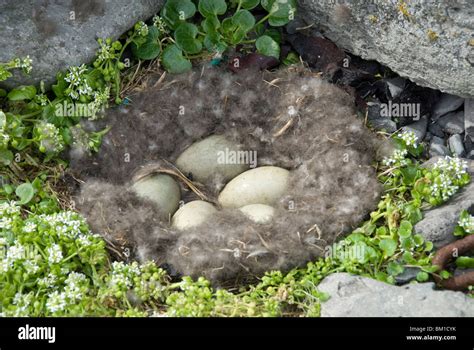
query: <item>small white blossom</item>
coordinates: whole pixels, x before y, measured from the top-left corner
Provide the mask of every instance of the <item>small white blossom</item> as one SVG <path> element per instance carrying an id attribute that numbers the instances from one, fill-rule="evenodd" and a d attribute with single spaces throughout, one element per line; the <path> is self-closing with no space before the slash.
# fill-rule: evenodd
<path id="1" fill-rule="evenodd" d="M 400 139 L 404 141 L 407 147 L 417 147 L 417 142 L 416 144 L 417 139 L 415 133 L 412 131 L 407 131 L 400 133 L 397 135 Z"/>
<path id="2" fill-rule="evenodd" d="M 52 313 L 56 313 L 56 312 L 64 310 L 67 304 L 66 303 L 66 297 L 64 293 L 60 293 L 57 291 L 53 291 L 55 292 L 51 293 L 47 301 L 46 306 L 48 310 Z"/>
<path id="3" fill-rule="evenodd" d="M 57 244 L 55 244 L 53 245 L 47 249 L 48 257 L 49 261 L 51 264 L 58 263 L 63 259 L 63 255 L 60 246 Z"/>
<path id="4" fill-rule="evenodd" d="M 469 216 L 459 220 L 458 223 L 458 225 L 462 227 L 468 234 L 474 234 L 474 216 L 471 215 Z"/>

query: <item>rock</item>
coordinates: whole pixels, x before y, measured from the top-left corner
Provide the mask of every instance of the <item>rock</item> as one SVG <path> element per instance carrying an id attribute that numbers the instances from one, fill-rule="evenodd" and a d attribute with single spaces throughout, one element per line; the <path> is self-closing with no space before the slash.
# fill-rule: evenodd
<path id="1" fill-rule="evenodd" d="M 474 181 L 466 186 L 446 203 L 438 207 L 428 210 L 423 213 L 423 219 L 416 224 L 414 228 L 414 232 L 421 234 L 427 241 L 432 241 L 435 247 L 439 248 L 449 243 L 453 242 L 456 238 L 453 234 L 454 229 L 459 219 L 459 216 L 462 210 L 467 210 L 474 214 Z M 439 159 L 435 157 L 424 163 L 423 166 L 430 167 Z M 468 161 L 470 175 L 474 177 L 474 161 Z"/>
<path id="2" fill-rule="evenodd" d="M 239 158 L 239 148 L 237 144 L 225 139 L 225 137 L 220 135 L 213 135 L 193 144 L 189 147 L 177 158 L 176 163 L 177 167 L 186 175 L 192 174 L 193 179 L 203 183 L 209 180 L 214 176 L 219 175 L 224 181 L 228 181 L 248 169 L 248 164 L 244 164 L 245 159 Z M 227 154 L 229 155 L 228 159 L 224 156 Z M 230 158 L 233 154 L 234 158 Z"/>
<path id="3" fill-rule="evenodd" d="M 394 277 L 397 285 L 401 285 L 406 284 L 413 280 L 415 280 L 417 275 L 421 270 L 420 268 L 416 267 L 408 267 L 404 269 L 404 271 L 400 274 Z"/>
<path id="4" fill-rule="evenodd" d="M 462 157 L 465 153 L 465 149 L 463 143 L 463 141 L 461 135 L 457 134 L 455 134 L 448 138 L 448 142 L 449 148 L 454 154 L 460 157 Z"/>
<path id="5" fill-rule="evenodd" d="M 460 134 L 464 132 L 464 111 L 458 112 L 453 112 L 446 115 L 440 118 L 437 122 L 439 124 L 443 131 L 451 135 L 454 134 Z"/>
<path id="6" fill-rule="evenodd" d="M 324 35 L 345 50 L 369 60 L 374 59 L 387 66 L 401 76 L 406 77 L 418 84 L 465 97 L 474 97 L 474 61 L 468 61 L 473 57 L 472 48 L 469 44 L 472 37 L 472 4 L 468 1 L 456 2 L 446 1 L 433 6 L 432 2 L 392 1 L 360 1 L 354 2 L 342 1 L 298 1 L 299 10 L 297 15 L 302 17 L 308 25 L 313 24 L 320 28 Z M 345 20 L 335 14 L 345 12 Z"/>
<path id="7" fill-rule="evenodd" d="M 384 130 L 389 133 L 394 133 L 397 129 L 397 124 L 388 117 L 384 117 L 380 115 L 381 108 L 379 103 L 368 102 L 368 112 L 367 116 L 371 126 L 377 130 Z"/>
<path id="8" fill-rule="evenodd" d="M 13 77 L 1 83 L 2 87 L 11 88 L 18 85 L 38 85 L 41 79 L 49 85 L 55 81 L 56 73 L 64 70 L 68 67 L 90 62 L 94 57 L 98 48 L 96 39 L 110 37 L 115 39 L 132 27 L 137 21 L 146 19 L 152 16 L 160 10 L 164 0 L 153 1 L 145 0 L 132 1 L 124 0 L 109 1 L 103 0 L 74 0 L 52 1 L 21 1 L 8 0 L 0 2 L 0 62 L 6 62 L 16 57 L 22 57 L 29 55 L 32 60 L 33 69 L 29 77 L 16 71 Z"/>
<path id="9" fill-rule="evenodd" d="M 134 183 L 132 187 L 135 193 L 140 197 L 149 200 L 157 205 L 163 214 L 165 219 L 174 214 L 174 213 L 178 207 L 180 199 L 180 189 L 178 184 L 171 176 L 163 174 L 148 176 Z"/>
<path id="10" fill-rule="evenodd" d="M 474 150 L 471 150 L 466 157 L 467 158 L 471 160 L 474 160 Z"/>
<path id="11" fill-rule="evenodd" d="M 289 171 L 285 169 L 273 166 L 264 166 L 249 170 L 241 174 L 228 183 L 219 196 L 218 201 L 224 207 L 239 208 L 251 204 L 263 204 L 272 205 L 283 195 L 288 185 Z"/>
<path id="12" fill-rule="evenodd" d="M 428 124 L 428 120 L 427 116 L 423 116 L 417 121 L 408 125 L 404 126 L 401 131 L 410 131 L 414 132 L 417 139 L 418 144 L 419 143 L 424 139 L 427 129 Z"/>
<path id="13" fill-rule="evenodd" d="M 274 208 L 268 205 L 260 204 L 251 204 L 243 207 L 239 209 L 241 211 L 251 220 L 256 223 L 263 224 L 269 223 L 273 217 L 275 212 Z"/>
<path id="14" fill-rule="evenodd" d="M 474 143 L 474 98 L 470 98 L 472 99 L 466 99 L 464 105 L 464 117 L 465 117 L 464 121 L 464 125 L 467 137 L 468 136 Z"/>
<path id="15" fill-rule="evenodd" d="M 198 226 L 207 220 L 212 215 L 217 212 L 217 209 L 211 204 L 207 202 L 199 200 L 189 202 L 179 208 L 173 216 L 172 221 L 172 226 L 180 230 L 183 230 Z"/>
<path id="16" fill-rule="evenodd" d="M 432 111 L 432 115 L 431 116 L 433 120 L 436 120 L 442 116 L 450 112 L 456 111 L 460 107 L 464 104 L 464 99 L 460 97 L 448 94 L 443 94 L 434 107 Z"/>
<path id="17" fill-rule="evenodd" d="M 428 131 L 432 134 L 440 138 L 442 138 L 444 137 L 444 133 L 440 125 L 436 123 L 430 123 L 428 127 Z"/>
<path id="18" fill-rule="evenodd" d="M 318 286 L 318 290 L 329 294 L 330 298 L 325 302 L 321 303 L 321 317 L 470 317 L 474 316 L 474 301 L 463 293 L 445 290 L 434 290 L 434 283 L 416 283 L 403 286 L 395 286 L 369 278 L 360 276 L 354 276 L 347 273 L 334 273 L 325 278 Z"/>
<path id="19" fill-rule="evenodd" d="M 444 141 L 443 139 L 436 136 L 433 136 L 431 140 L 430 145 L 429 153 L 430 157 L 441 156 L 448 156 L 450 153 L 448 148 L 444 145 Z"/>
<path id="20" fill-rule="evenodd" d="M 404 89 L 406 85 L 406 79 L 404 79 L 400 77 L 395 77 L 397 78 L 388 79 L 386 82 L 388 88 L 392 99 L 394 99 L 398 97 Z"/>

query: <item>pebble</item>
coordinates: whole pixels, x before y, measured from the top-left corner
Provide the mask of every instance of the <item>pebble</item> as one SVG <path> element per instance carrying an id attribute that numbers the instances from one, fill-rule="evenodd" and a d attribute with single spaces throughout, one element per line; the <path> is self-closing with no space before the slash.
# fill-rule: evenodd
<path id="1" fill-rule="evenodd" d="M 460 134 L 456 134 L 449 137 L 448 141 L 449 149 L 456 155 L 460 157 L 462 157 L 465 153 L 465 149 L 463 144 L 462 137 Z"/>
<path id="2" fill-rule="evenodd" d="M 440 118 L 437 122 L 443 131 L 451 135 L 456 134 L 460 134 L 464 132 L 465 124 L 464 118 L 464 114 L 463 110 L 458 112 L 453 112 L 446 115 Z"/>
<path id="3" fill-rule="evenodd" d="M 448 113 L 456 110 L 463 105 L 464 99 L 460 97 L 453 95 L 447 94 L 443 94 L 434 107 L 432 111 L 432 120 L 436 120 L 440 117 Z"/>

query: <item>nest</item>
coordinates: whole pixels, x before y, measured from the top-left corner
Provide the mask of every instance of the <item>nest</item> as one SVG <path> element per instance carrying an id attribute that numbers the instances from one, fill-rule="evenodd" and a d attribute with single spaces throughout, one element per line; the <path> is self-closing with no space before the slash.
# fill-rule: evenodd
<path id="1" fill-rule="evenodd" d="M 104 120 L 83 127 L 99 129 L 109 125 L 112 130 L 105 136 L 99 153 L 91 156 L 78 145 L 71 152 L 71 174 L 84 182 L 76 196 L 79 211 L 86 217 L 93 231 L 102 234 L 110 243 L 131 250 L 128 259 L 153 260 L 175 275 L 205 276 L 217 285 L 230 281 L 248 281 L 271 270 L 288 270 L 324 255 L 325 248 L 355 228 L 378 203 L 381 189 L 372 166 L 377 142 L 375 137 L 355 114 L 352 98 L 342 90 L 324 81 L 308 70 L 298 67 L 272 72 L 243 71 L 237 75 L 215 68 L 202 67 L 184 75 L 167 77 L 159 81 L 159 86 L 145 89 L 132 96 L 130 105 L 109 110 Z M 175 159 L 191 144 L 213 134 L 221 135 L 241 145 L 242 149 L 258 151 L 258 166 L 273 165 L 290 170 L 289 186 L 285 195 L 274 205 L 276 214 L 271 222 L 265 225 L 253 223 L 237 209 L 222 209 L 202 225 L 182 231 L 171 228 L 169 220 L 161 220 L 154 205 L 135 196 L 130 190 L 131 179 L 157 172 L 167 173 L 180 182 L 183 201 L 203 199 L 214 203 L 225 182 L 217 174 L 205 183 L 198 183 L 174 167 Z"/>

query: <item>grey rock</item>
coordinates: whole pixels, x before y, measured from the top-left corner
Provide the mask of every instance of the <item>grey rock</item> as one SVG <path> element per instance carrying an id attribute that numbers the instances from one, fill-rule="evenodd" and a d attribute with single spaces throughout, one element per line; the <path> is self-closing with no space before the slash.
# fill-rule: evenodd
<path id="1" fill-rule="evenodd" d="M 444 145 L 444 141 L 443 139 L 436 136 L 433 136 L 430 143 L 429 153 L 430 157 L 439 156 L 446 156 L 450 154 L 449 149 Z"/>
<path id="2" fill-rule="evenodd" d="M 386 81 L 390 94 L 393 99 L 398 97 L 406 86 L 406 79 L 404 79 L 400 77 L 395 77 L 397 78 L 393 78 Z"/>
<path id="3" fill-rule="evenodd" d="M 399 0 L 375 1 L 366 1 L 298 0 L 299 13 L 307 23 L 319 26 L 326 36 L 340 47 L 365 59 L 376 60 L 399 74 L 422 86 L 426 86 L 464 97 L 474 97 L 474 55 L 469 44 L 474 29 L 472 7 L 472 1 L 404 1 L 406 8 L 405 14 L 400 9 Z M 430 40 L 429 33 L 433 33 Z"/>
<path id="4" fill-rule="evenodd" d="M 474 150 L 472 150 L 467 154 L 466 158 L 472 160 L 474 160 Z"/>
<path id="5" fill-rule="evenodd" d="M 464 103 L 464 125 L 466 133 L 466 134 L 474 143 L 474 99 L 466 99 Z"/>
<path id="6" fill-rule="evenodd" d="M 416 224 L 414 228 L 414 232 L 421 234 L 427 241 L 432 241 L 435 247 L 439 248 L 455 240 L 453 233 L 454 229 L 457 224 L 461 210 L 467 210 L 474 214 L 474 182 L 471 182 L 446 203 L 438 207 L 428 210 L 423 213 L 423 219 Z M 425 167 L 430 167 L 438 161 L 439 157 L 433 157 L 422 165 Z M 469 172 L 471 176 L 474 176 L 474 161 L 468 161 Z"/>
<path id="7" fill-rule="evenodd" d="M 458 276 L 463 274 L 468 273 L 474 272 L 474 268 L 460 269 L 462 268 L 456 268 L 453 273 L 454 276 Z"/>
<path id="8" fill-rule="evenodd" d="M 90 62 L 94 57 L 98 47 L 96 39 L 110 37 L 115 39 L 133 26 L 137 21 L 147 19 L 159 11 L 165 0 L 138 0 L 134 1 L 124 0 L 72 0 L 50 1 L 26 1 L 2 0 L 0 6 L 0 62 L 5 62 L 17 57 L 22 57 L 29 55 L 32 60 L 33 69 L 30 75 L 26 76 L 19 72 L 15 71 L 14 76 L 1 83 L 3 87 L 11 88 L 20 84 L 37 84 L 43 79 L 47 85 L 53 83 L 57 72 L 65 70 L 68 66 L 72 66 Z"/>
<path id="9" fill-rule="evenodd" d="M 411 281 L 416 279 L 417 274 L 421 271 L 420 268 L 414 267 L 406 267 L 402 273 L 394 277 L 397 285 L 401 285 L 409 283 Z"/>
<path id="10" fill-rule="evenodd" d="M 397 129 L 397 124 L 388 117 L 381 116 L 381 108 L 380 103 L 374 102 L 368 102 L 368 110 L 367 117 L 370 124 L 375 130 L 384 130 L 389 133 L 394 133 Z"/>
<path id="11" fill-rule="evenodd" d="M 434 283 L 415 283 L 402 286 L 395 286 L 365 277 L 351 275 L 347 273 L 334 273 L 325 278 L 319 285 L 318 290 L 329 294 L 331 298 L 321 304 L 321 317 L 470 317 L 474 316 L 474 301 L 461 292 L 434 289 Z"/>
<path id="12" fill-rule="evenodd" d="M 436 123 L 430 123 L 428 127 L 428 131 L 432 134 L 440 138 L 442 138 L 444 137 L 444 133 L 440 125 Z"/>
<path id="13" fill-rule="evenodd" d="M 463 143 L 462 136 L 458 134 L 456 134 L 449 137 L 448 140 L 449 149 L 456 155 L 460 157 L 464 156 L 465 152 L 465 149 Z"/>
<path id="14" fill-rule="evenodd" d="M 453 112 L 446 115 L 440 118 L 437 122 L 441 127 L 443 131 L 451 135 L 456 134 L 460 134 L 464 132 L 464 114 L 463 110 L 458 112 Z"/>
<path id="15" fill-rule="evenodd" d="M 417 142 L 421 142 L 424 138 L 426 134 L 428 124 L 428 120 L 427 116 L 422 116 L 419 120 L 415 122 L 405 126 L 402 129 L 402 131 L 412 131 L 414 132 L 417 139 Z"/>
<path id="16" fill-rule="evenodd" d="M 462 106 L 464 102 L 464 99 L 460 97 L 448 94 L 443 94 L 434 107 L 432 111 L 432 119 L 435 120 L 448 113 L 456 110 Z"/>

